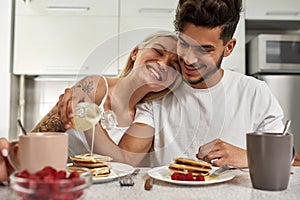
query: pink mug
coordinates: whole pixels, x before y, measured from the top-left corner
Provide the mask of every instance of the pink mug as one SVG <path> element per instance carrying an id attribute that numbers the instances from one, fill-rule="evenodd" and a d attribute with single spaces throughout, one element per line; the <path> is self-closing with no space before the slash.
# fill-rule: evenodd
<path id="1" fill-rule="evenodd" d="M 34 173 L 46 166 L 50 166 L 55 168 L 59 170 L 61 169 L 65 169 L 66 167 L 68 156 L 68 133 L 48 132 L 43 133 L 29 133 L 26 135 L 20 135 L 18 141 L 14 141 L 10 143 L 10 150 L 8 158 L 12 166 L 17 170 L 27 170 L 31 173 Z"/>

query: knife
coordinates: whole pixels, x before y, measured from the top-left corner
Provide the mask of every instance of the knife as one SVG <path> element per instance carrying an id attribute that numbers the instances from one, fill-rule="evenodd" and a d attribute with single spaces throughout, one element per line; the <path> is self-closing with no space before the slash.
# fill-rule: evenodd
<path id="1" fill-rule="evenodd" d="M 147 191 L 152 189 L 154 181 L 152 177 L 149 176 L 146 180 L 144 185 L 144 189 L 147 190 Z"/>

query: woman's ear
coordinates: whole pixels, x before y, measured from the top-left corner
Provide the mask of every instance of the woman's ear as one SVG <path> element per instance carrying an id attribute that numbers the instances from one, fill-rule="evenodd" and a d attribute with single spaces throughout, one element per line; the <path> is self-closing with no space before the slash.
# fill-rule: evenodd
<path id="1" fill-rule="evenodd" d="M 134 62 L 136 59 L 136 57 L 138 52 L 138 48 L 137 47 L 135 48 L 134 49 L 131 53 L 131 58 Z"/>
<path id="2" fill-rule="evenodd" d="M 236 40 L 237 39 L 233 38 L 229 40 L 226 45 L 224 53 L 224 57 L 225 57 L 229 56 L 232 52 L 236 44 Z"/>

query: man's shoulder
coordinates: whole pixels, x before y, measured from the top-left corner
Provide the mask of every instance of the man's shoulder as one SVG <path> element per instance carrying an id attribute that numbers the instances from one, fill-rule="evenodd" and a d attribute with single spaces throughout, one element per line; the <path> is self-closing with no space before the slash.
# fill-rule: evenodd
<path id="1" fill-rule="evenodd" d="M 229 70 L 224 70 L 225 72 L 225 77 L 227 77 L 223 80 L 226 82 L 228 82 L 233 84 L 237 84 L 246 86 L 250 86 L 255 87 L 260 85 L 264 82 L 252 76 L 246 75 L 239 72 L 237 72 Z"/>

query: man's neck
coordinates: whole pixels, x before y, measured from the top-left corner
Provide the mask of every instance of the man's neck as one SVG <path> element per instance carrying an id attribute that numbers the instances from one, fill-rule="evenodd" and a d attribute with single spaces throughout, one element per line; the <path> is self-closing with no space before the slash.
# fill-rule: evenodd
<path id="1" fill-rule="evenodd" d="M 197 84 L 192 85 L 190 84 L 191 87 L 195 89 L 207 89 L 212 87 L 216 85 L 221 81 L 224 74 L 224 70 L 221 68 L 216 72 L 212 75 L 213 76 L 207 78 L 203 81 Z"/>

